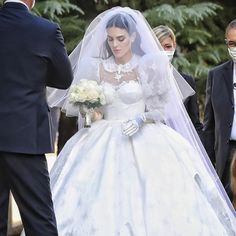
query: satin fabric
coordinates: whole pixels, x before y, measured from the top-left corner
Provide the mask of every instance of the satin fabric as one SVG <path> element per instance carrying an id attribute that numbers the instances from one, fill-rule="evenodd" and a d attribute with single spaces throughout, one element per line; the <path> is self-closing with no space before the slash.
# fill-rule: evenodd
<path id="1" fill-rule="evenodd" d="M 93 123 L 91 128 L 82 129 L 69 140 L 60 154 L 51 172 L 51 183 L 55 212 L 57 220 L 59 235 L 64 236 L 68 235 L 99 236 L 155 236 L 159 235 L 178 236 L 190 235 L 195 236 L 235 235 L 235 221 L 227 204 L 218 191 L 194 148 L 181 136 L 173 130 L 162 123 L 146 124 L 132 137 L 125 136 L 122 132 L 122 122 L 136 114 L 144 112 L 144 103 L 140 86 L 137 82 L 132 81 L 116 87 L 107 83 L 103 83 L 105 96 L 109 102 L 104 108 L 104 119 Z"/>

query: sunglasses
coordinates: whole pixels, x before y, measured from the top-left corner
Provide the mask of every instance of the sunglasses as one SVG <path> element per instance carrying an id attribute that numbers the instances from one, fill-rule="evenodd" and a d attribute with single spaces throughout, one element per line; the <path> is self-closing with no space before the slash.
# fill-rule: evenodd
<path id="1" fill-rule="evenodd" d="M 225 42 L 228 47 L 236 47 L 236 41 L 232 41 L 225 39 Z"/>

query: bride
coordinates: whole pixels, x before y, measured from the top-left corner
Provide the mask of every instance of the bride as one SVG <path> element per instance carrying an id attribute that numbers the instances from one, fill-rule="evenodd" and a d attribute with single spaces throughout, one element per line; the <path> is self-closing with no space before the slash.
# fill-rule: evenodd
<path id="1" fill-rule="evenodd" d="M 180 84 L 182 80 L 178 80 L 178 73 L 172 73 L 168 58 L 162 50 L 150 27 L 140 12 L 127 8 L 116 7 L 104 12 L 94 19 L 88 28 L 83 40 L 73 52 L 70 57 L 74 72 L 74 79 L 73 84 L 77 84 L 81 79 L 95 80 L 102 86 L 107 103 L 100 109 L 96 111 L 103 118 L 93 121 L 91 128 L 81 128 L 65 145 L 51 171 L 51 185 L 59 235 L 86 236 L 166 236 L 211 236 L 236 235 L 236 222 L 234 212 L 230 203 L 212 167 L 181 101 L 192 92 L 186 84 Z M 80 109 L 69 102 L 70 89 L 65 95 L 62 91 L 56 90 L 49 97 L 49 103 L 53 106 L 61 106 L 68 116 L 77 116 Z M 79 114 L 80 125 L 83 120 Z"/>

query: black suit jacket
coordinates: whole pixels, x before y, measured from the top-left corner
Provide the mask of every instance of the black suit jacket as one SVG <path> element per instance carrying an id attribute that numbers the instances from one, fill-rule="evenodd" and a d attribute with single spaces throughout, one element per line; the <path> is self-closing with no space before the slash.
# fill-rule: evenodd
<path id="1" fill-rule="evenodd" d="M 234 113 L 234 107 L 233 84 L 233 61 L 229 61 L 225 63 L 218 66 L 210 71 L 208 77 L 206 89 L 206 99 L 204 119 L 204 124 L 205 146 L 206 150 L 211 160 L 216 166 L 216 170 L 220 178 L 222 178 L 223 173 L 227 160 L 229 157 L 229 141 L 230 137 Z"/>
<path id="2" fill-rule="evenodd" d="M 197 99 L 197 95 L 196 92 L 193 96 L 190 96 L 185 100 L 184 104 L 188 114 L 199 136 L 202 141 L 203 141 L 203 126 L 199 118 L 199 108 Z M 192 77 L 182 73 L 181 74 L 187 83 L 196 91 L 196 88 L 194 79 Z"/>
<path id="3" fill-rule="evenodd" d="M 70 63 L 64 45 L 64 41 L 58 25 L 39 17 L 32 15 L 23 4 L 10 2 L 4 4 L 0 11 L 0 114 L 0 151 L 33 154 L 39 154 L 53 151 L 50 134 L 50 118 L 49 111 L 46 100 L 46 86 L 56 87 L 64 90 L 70 86 L 72 79 L 72 72 Z"/>

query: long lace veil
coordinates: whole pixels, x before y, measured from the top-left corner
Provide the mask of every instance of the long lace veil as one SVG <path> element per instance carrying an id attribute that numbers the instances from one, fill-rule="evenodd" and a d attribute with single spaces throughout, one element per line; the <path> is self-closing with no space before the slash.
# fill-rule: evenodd
<path id="1" fill-rule="evenodd" d="M 156 94 L 160 84 L 158 80 L 161 80 L 163 85 L 168 88 L 168 100 L 163 101 L 165 106 L 165 123 L 174 129 L 189 141 L 199 154 L 200 159 L 207 170 L 213 181 L 230 209 L 229 215 L 235 214 L 231 203 L 211 163 L 203 146 L 183 104 L 184 99 L 195 93 L 182 77 L 169 63 L 169 61 L 150 26 L 140 12 L 129 8 L 115 7 L 100 14 L 92 21 L 87 30 L 83 39 L 70 55 L 70 59 L 73 70 L 74 76 L 73 84 L 77 84 L 79 80 L 85 78 L 99 81 L 99 60 L 106 59 L 112 55 L 107 45 L 106 24 L 115 14 L 120 14 L 124 15 L 124 19 L 136 26 L 133 29 L 136 34 L 135 41 L 132 46 L 133 53 L 141 57 L 140 63 L 140 67 L 144 73 L 148 74 L 148 78 L 142 82 L 143 90 L 147 106 L 150 111 L 157 109 L 160 102 Z M 51 107 L 56 106 L 61 107 L 64 112 L 69 116 L 78 116 L 78 110 L 69 103 L 68 100 L 70 89 L 64 90 L 53 89 L 49 91 L 48 102 Z M 153 112 L 153 118 L 155 121 L 155 112 Z"/>

